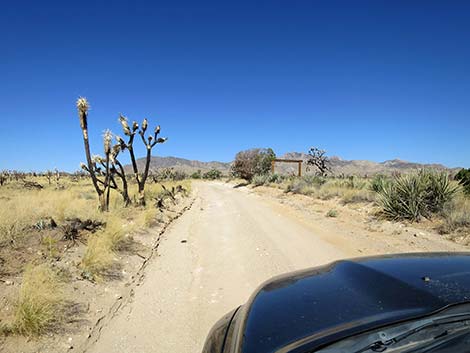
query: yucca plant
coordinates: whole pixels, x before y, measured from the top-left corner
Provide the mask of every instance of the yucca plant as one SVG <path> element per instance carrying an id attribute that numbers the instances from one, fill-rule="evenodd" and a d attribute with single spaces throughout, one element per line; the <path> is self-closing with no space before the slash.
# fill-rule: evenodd
<path id="1" fill-rule="evenodd" d="M 438 172 L 426 170 L 420 170 L 419 172 L 396 177 L 389 183 L 384 183 L 378 187 L 378 203 L 381 208 L 382 213 L 386 216 L 393 219 L 407 219 L 413 221 L 418 221 L 422 218 L 428 218 L 441 211 L 446 203 L 452 199 L 459 187 L 452 185 L 447 174 L 443 172 Z"/>
<path id="2" fill-rule="evenodd" d="M 384 175 L 380 174 L 376 174 L 372 179 L 370 183 L 370 188 L 372 191 L 379 192 L 390 183 L 390 179 Z"/>

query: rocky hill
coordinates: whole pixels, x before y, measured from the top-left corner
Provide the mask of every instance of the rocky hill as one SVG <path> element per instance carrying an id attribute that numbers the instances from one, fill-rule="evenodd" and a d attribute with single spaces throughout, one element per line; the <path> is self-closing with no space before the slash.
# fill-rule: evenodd
<path id="1" fill-rule="evenodd" d="M 166 157 L 153 156 L 151 161 L 150 168 L 152 170 L 157 170 L 165 168 L 173 168 L 177 170 L 183 171 L 187 173 L 192 173 L 200 170 L 203 172 L 213 169 L 217 169 L 224 173 L 228 173 L 230 169 L 230 163 L 219 162 L 217 161 L 204 162 L 196 160 L 190 160 L 182 158 L 174 157 L 170 156 Z M 145 158 L 137 159 L 137 163 L 140 171 L 144 168 Z M 130 172 L 132 166 L 128 165 L 124 168 Z"/>
<path id="2" fill-rule="evenodd" d="M 339 157 L 335 156 L 330 158 L 330 164 L 333 174 L 338 175 L 342 174 L 347 175 L 363 175 L 386 174 L 391 174 L 395 172 L 404 173 L 423 168 L 427 168 L 439 170 L 459 170 L 460 168 L 451 169 L 441 164 L 423 164 L 405 161 L 399 159 L 389 160 L 382 162 L 376 162 L 365 160 L 344 160 Z M 305 161 L 308 159 L 308 154 L 295 152 L 287 153 L 279 158 L 288 159 L 301 159 Z M 279 163 L 276 168 L 282 173 L 295 173 L 297 169 L 295 165 L 291 165 Z M 310 173 L 304 169 L 306 166 L 304 162 L 303 169 L 305 173 Z"/>
<path id="3" fill-rule="evenodd" d="M 405 161 L 398 159 L 390 160 L 382 162 L 376 162 L 365 160 L 344 160 L 337 156 L 329 158 L 333 174 L 338 175 L 342 174 L 347 175 L 359 175 L 390 174 L 397 172 L 404 173 L 423 168 L 430 168 L 440 170 L 458 171 L 460 168 L 451 169 L 441 164 L 423 164 Z M 175 157 L 165 157 L 153 156 L 151 162 L 150 169 L 154 171 L 165 168 L 172 168 L 183 171 L 187 173 L 192 173 L 198 170 L 204 172 L 212 169 L 216 169 L 226 174 L 230 171 L 231 163 L 220 162 L 216 161 L 205 162 Z M 276 172 L 284 174 L 295 174 L 297 171 L 297 165 L 285 163 L 278 163 L 276 166 Z M 277 157 L 284 159 L 301 159 L 305 161 L 308 159 L 308 154 L 295 152 L 291 152 Z M 140 171 L 144 168 L 145 158 L 137 159 Z M 309 174 L 314 172 L 306 170 L 306 165 L 304 162 L 303 167 L 304 174 Z M 131 165 L 126 165 L 126 170 L 131 171 Z"/>

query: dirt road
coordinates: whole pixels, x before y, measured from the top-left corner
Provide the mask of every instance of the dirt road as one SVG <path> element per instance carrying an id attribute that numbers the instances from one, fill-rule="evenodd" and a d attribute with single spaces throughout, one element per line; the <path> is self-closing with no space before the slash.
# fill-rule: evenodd
<path id="1" fill-rule="evenodd" d="M 320 233 L 314 224 L 310 224 L 285 208 L 244 188 L 235 189 L 232 185 L 221 183 L 199 183 L 194 185 L 196 200 L 191 209 L 187 212 L 169 228 L 158 250 L 158 254 L 146 268 L 144 281 L 135 290 L 131 301 L 124 306 L 115 317 L 104 326 L 96 340 L 86 351 L 92 353 L 128 352 L 187 353 L 200 352 L 209 329 L 222 315 L 246 301 L 252 292 L 264 281 L 275 275 L 344 258 L 362 255 L 359 248 L 371 240 L 359 239 L 353 243 L 345 238 L 331 233 Z"/>

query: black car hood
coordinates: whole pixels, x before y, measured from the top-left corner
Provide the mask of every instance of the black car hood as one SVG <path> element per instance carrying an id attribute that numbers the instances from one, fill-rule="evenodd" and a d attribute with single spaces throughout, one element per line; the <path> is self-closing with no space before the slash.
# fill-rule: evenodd
<path id="1" fill-rule="evenodd" d="M 337 262 L 326 266 L 277 277 L 261 286 L 252 298 L 244 307 L 244 312 L 240 329 L 242 333 L 239 337 L 239 351 L 245 353 L 289 352 L 303 352 L 318 348 L 342 338 L 385 325 L 433 313 L 450 305 L 470 301 L 470 254 L 434 254 L 395 255 L 386 257 L 366 258 Z"/>

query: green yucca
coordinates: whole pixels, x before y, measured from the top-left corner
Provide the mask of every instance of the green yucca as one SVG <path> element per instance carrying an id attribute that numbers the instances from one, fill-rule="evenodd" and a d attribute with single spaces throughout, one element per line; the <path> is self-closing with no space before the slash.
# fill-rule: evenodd
<path id="1" fill-rule="evenodd" d="M 382 174 L 378 174 L 374 176 L 370 183 L 370 188 L 372 191 L 379 192 L 385 187 L 389 184 L 390 180 L 388 177 Z"/>
<path id="2" fill-rule="evenodd" d="M 431 215 L 441 211 L 446 203 L 451 200 L 459 188 L 451 184 L 448 175 L 444 172 L 438 172 L 427 170 L 420 170 L 419 172 L 397 177 L 389 183 L 384 183 L 378 187 L 378 202 L 382 209 L 382 213 L 388 217 L 394 219 L 406 219 L 414 221 L 418 221 L 422 218 L 429 218 Z"/>

